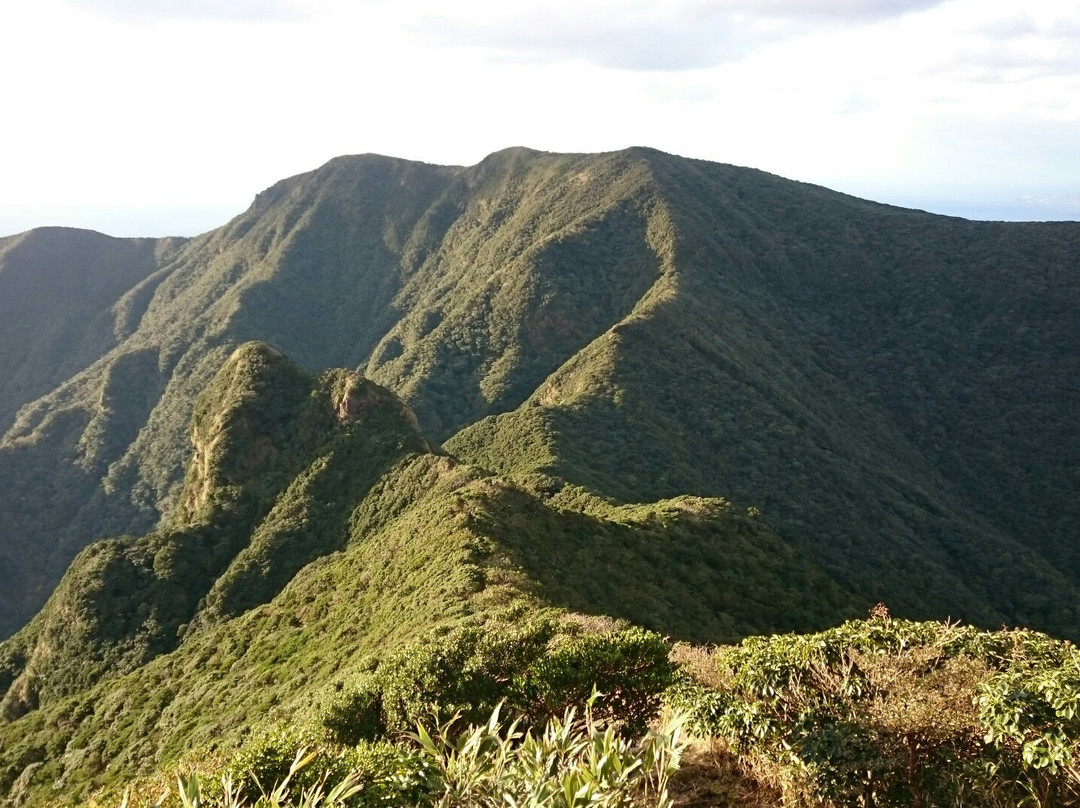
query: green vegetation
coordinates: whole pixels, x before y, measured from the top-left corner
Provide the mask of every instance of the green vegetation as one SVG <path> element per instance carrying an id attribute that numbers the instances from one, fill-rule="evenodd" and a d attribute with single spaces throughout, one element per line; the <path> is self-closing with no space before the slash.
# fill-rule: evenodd
<path id="1" fill-rule="evenodd" d="M 253 732 L 237 749 L 198 754 L 139 780 L 117 783 L 96 797 L 97 805 L 119 802 L 121 788 L 129 805 L 157 804 L 264 805 L 434 806 L 503 805 L 722 806 L 1050 806 L 1074 804 L 1080 793 L 1076 762 L 1080 749 L 1080 657 L 1074 645 L 1031 631 L 985 631 L 953 624 L 895 620 L 880 606 L 867 621 L 853 621 L 817 634 L 750 637 L 738 645 L 710 648 L 668 644 L 638 629 L 590 632 L 546 616 L 457 630 L 422 641 L 378 663 L 348 686 L 330 688 L 321 707 L 302 719 Z M 402 729 L 394 730 L 384 718 L 395 710 Z M 661 698 L 668 718 L 657 719 Z M 581 686 L 593 680 L 591 696 Z"/>
<path id="2" fill-rule="evenodd" d="M 616 722 L 632 735 L 642 734 L 658 710 L 660 694 L 671 680 L 667 643 L 658 635 L 635 628 L 599 633 L 569 633 L 550 620 L 529 623 L 515 629 L 483 630 L 475 627 L 451 633 L 448 637 L 394 654 L 335 694 L 325 706 L 321 722 L 335 742 L 349 744 L 407 731 L 431 714 L 440 721 L 457 716 L 478 723 L 501 704 L 527 725 L 542 725 L 570 709 L 584 705 L 594 690 L 602 692 L 592 710 L 608 723 Z"/>
<path id="3" fill-rule="evenodd" d="M 1072 647 L 1032 631 L 997 633 L 915 621 L 952 615 L 977 626 L 1021 625 L 1079 638 L 1080 434 L 1076 433 L 1080 226 L 973 223 L 880 206 L 756 172 L 634 149 L 606 155 L 554 155 L 512 148 L 465 169 L 366 156 L 343 158 L 273 186 L 226 227 L 191 240 L 121 241 L 66 231 L 36 232 L 0 241 L 0 305 L 35 313 L 0 320 L 0 662 L 0 790 L 13 805 L 116 797 L 135 778 L 158 778 L 196 757 L 205 765 L 180 790 L 229 802 L 218 775 L 229 772 L 247 800 L 313 802 L 373 798 L 441 804 L 550 798 L 595 781 L 612 804 L 663 803 L 662 788 L 631 760 L 663 694 L 692 710 L 697 731 L 715 736 L 733 789 L 776 801 L 870 805 L 1072 801 L 1075 669 Z M 711 662 L 674 675 L 665 638 L 701 646 L 779 632 L 823 631 L 883 599 L 899 614 L 803 637 L 762 637 L 716 651 Z M 565 748 L 565 779 L 531 778 L 527 756 L 551 751 Z M 598 743 L 612 753 L 607 770 L 586 751 Z M 690 801 L 685 780 L 675 778 L 671 799 Z M 50 284 L 64 286 L 47 318 Z"/>
<path id="4" fill-rule="evenodd" d="M 1080 246 L 1078 225 L 975 223 L 876 205 L 757 172 L 635 149 L 605 155 L 556 155 L 511 148 L 469 168 L 439 167 L 368 155 L 334 160 L 318 170 L 277 183 L 231 224 L 188 242 L 128 245 L 130 260 L 112 252 L 129 286 L 109 312 L 111 347 L 100 343 L 99 358 L 79 373 L 43 346 L 39 364 L 57 387 L 23 409 L 0 444 L 0 558 L 15 585 L 0 613 L 12 632 L 32 615 L 80 549 L 93 540 L 160 529 L 180 498 L 194 404 L 237 346 L 257 338 L 314 371 L 349 366 L 392 390 L 415 411 L 424 431 L 464 460 L 518 479 L 539 472 L 622 503 L 693 495 L 759 508 L 765 522 L 864 607 L 881 599 L 912 619 L 954 615 L 990 627 L 1006 621 L 1078 637 L 1080 576 L 1072 526 L 1079 522 L 1080 443 L 1067 425 L 1078 406 L 1075 310 L 1080 290 L 1072 260 Z M 7 251 L 7 273 L 27 272 L 36 235 Z"/>
<path id="5" fill-rule="evenodd" d="M 7 430 L 19 408 L 45 394 L 113 349 L 124 335 L 115 315 L 115 306 L 136 287 L 152 286 L 154 273 L 184 242 L 180 239 L 118 239 L 87 231 L 54 226 L 0 239 L 0 359 L 0 433 Z"/>
<path id="6" fill-rule="evenodd" d="M 1078 225 L 1012 226 L 968 222 L 887 208 L 740 169 L 647 153 L 660 198 L 667 204 L 672 238 L 666 271 L 633 312 L 560 367 L 517 409 L 470 425 L 445 443 L 462 458 L 510 474 L 547 473 L 622 501 L 699 493 L 757 507 L 780 535 L 812 556 L 844 587 L 871 603 L 883 599 L 907 617 L 926 618 L 952 614 L 988 626 L 1017 622 L 1076 637 L 1077 578 L 1070 570 L 1075 522 L 1061 518 L 1076 505 L 1078 444 L 1066 428 L 1065 402 L 1077 407 L 1074 373 L 1080 334 L 1060 306 L 1080 303 L 1080 277 L 1065 267 L 1080 245 Z M 1033 469 L 1055 504 L 1035 494 L 1028 472 Z"/>
<path id="7" fill-rule="evenodd" d="M 771 630 L 818 627 L 836 610 L 849 610 L 851 601 L 810 561 L 725 501 L 690 498 L 621 507 L 549 478 L 529 477 L 523 486 L 430 451 L 411 413 L 393 394 L 351 373 L 329 370 L 315 379 L 264 344 L 239 347 L 204 391 L 191 420 L 192 455 L 179 503 L 168 525 L 143 537 L 106 540 L 84 549 L 38 618 L 0 647 L 0 785 L 39 800 L 54 787 L 73 797 L 115 785 L 200 747 L 211 752 L 240 742 L 260 721 L 305 724 L 304 716 L 324 715 L 318 731 L 339 745 L 408 731 L 439 703 L 438 721 L 456 714 L 482 722 L 499 703 L 537 728 L 602 689 L 595 715 L 641 734 L 668 680 L 667 647 L 657 634 L 610 619 L 607 614 L 685 639 L 738 636 L 742 626 Z"/>
<path id="8" fill-rule="evenodd" d="M 184 243 L 178 239 L 114 239 L 96 233 L 65 228 L 45 228 L 0 240 L 0 436 L 10 428 L 19 409 L 42 397 L 77 373 L 93 367 L 103 355 L 117 347 L 131 327 L 119 323 L 118 307 L 138 289 L 153 291 L 161 264 Z M 0 471 L 6 490 L 0 510 L 0 571 L 5 583 L 0 588 L 0 636 L 8 636 L 31 617 L 54 586 L 72 554 L 67 547 L 57 553 L 55 528 L 66 523 L 81 505 L 87 488 L 80 467 L 57 470 L 51 461 L 7 445 L 8 472 Z M 153 376 L 127 362 L 128 354 L 118 354 L 113 381 L 97 403 L 100 417 L 115 407 L 115 394 L 131 396 L 115 434 L 107 436 L 107 452 L 122 451 L 143 426 L 148 410 L 139 400 L 152 393 Z M 68 413 L 52 420 L 35 454 L 59 449 L 53 439 L 57 430 L 93 431 L 96 426 Z M 65 447 L 70 461 L 79 455 L 70 444 Z M 51 501 L 48 508 L 39 507 L 46 490 Z M 111 371 L 100 368 L 89 373 L 103 376 Z"/>
<path id="9" fill-rule="evenodd" d="M 0 714 L 9 719 L 88 687 L 101 677 L 121 675 L 172 649 L 194 625 L 237 615 L 271 599 L 306 564 L 346 545 L 353 506 L 389 468 L 406 455 L 429 449 L 408 409 L 392 394 L 348 372 L 328 372 L 315 381 L 284 357 L 261 344 L 249 343 L 238 349 L 203 393 L 192 420 L 193 454 L 180 503 L 170 526 L 143 537 L 108 540 L 90 546 L 79 555 L 39 617 L 7 643 L 6 684 Z"/>
<path id="10" fill-rule="evenodd" d="M 894 620 L 881 608 L 867 621 L 850 622 L 818 634 L 751 637 L 737 646 L 721 648 L 689 669 L 686 680 L 670 690 L 669 701 L 690 711 L 690 726 L 698 733 L 722 738 L 745 770 L 774 784 L 786 804 L 843 806 L 1068 805 L 1080 798 L 1076 762 L 1080 753 L 1080 655 L 1074 645 L 1031 631 L 983 631 L 958 625 Z"/>
<path id="11" fill-rule="evenodd" d="M 542 731 L 522 730 L 517 721 L 505 722 L 498 706 L 486 722 L 459 730 L 455 718 L 430 730 L 420 721 L 409 741 L 365 743 L 346 749 L 321 745 L 310 751 L 296 735 L 279 734 L 239 753 L 218 780 L 196 773 L 178 776 L 175 791 L 140 784 L 141 788 L 126 791 L 124 799 L 129 806 L 170 804 L 238 808 L 242 805 L 275 806 L 431 807 L 468 806 L 532 806 L 536 808 L 651 806 L 666 808 L 672 805 L 666 785 L 676 769 L 683 744 L 677 724 L 649 734 L 640 742 L 629 741 L 596 720 L 588 704 L 580 718 L 573 709 L 547 723 Z M 290 763 L 283 751 L 298 748 Z"/>

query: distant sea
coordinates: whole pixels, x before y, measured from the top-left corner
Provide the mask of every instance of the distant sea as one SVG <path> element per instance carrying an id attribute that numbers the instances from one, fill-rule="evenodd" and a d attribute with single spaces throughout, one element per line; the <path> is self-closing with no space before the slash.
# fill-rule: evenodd
<path id="1" fill-rule="evenodd" d="M 945 215 L 985 221 L 1080 221 L 1080 194 L 1060 193 L 1056 194 L 1026 195 L 999 193 L 965 196 L 931 192 L 917 195 L 912 193 L 868 192 L 855 195 L 893 205 Z"/>
<path id="2" fill-rule="evenodd" d="M 1066 200 L 1035 199 L 998 202 L 977 202 L 949 201 L 931 202 L 921 205 L 913 201 L 904 207 L 919 207 L 930 212 L 975 220 L 996 221 L 1080 221 L 1080 195 L 1074 201 Z"/>

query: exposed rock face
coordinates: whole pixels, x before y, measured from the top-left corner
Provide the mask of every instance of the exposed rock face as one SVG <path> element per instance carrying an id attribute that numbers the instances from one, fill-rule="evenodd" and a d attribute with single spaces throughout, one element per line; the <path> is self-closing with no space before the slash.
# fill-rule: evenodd
<path id="1" fill-rule="evenodd" d="M 342 374 L 334 392 L 336 418 L 343 424 L 363 424 L 371 414 L 384 407 L 391 411 L 396 407 L 400 416 L 414 431 L 420 446 L 425 453 L 432 451 L 430 444 L 421 432 L 419 423 L 415 414 L 400 398 L 385 388 L 355 373 Z"/>

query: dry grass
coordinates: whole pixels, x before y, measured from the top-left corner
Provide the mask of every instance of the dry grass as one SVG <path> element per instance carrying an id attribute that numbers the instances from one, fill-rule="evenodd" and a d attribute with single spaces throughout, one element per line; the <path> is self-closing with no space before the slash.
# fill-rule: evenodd
<path id="1" fill-rule="evenodd" d="M 677 808 L 778 808 L 783 804 L 781 790 L 767 783 L 768 779 L 755 776 L 721 738 L 710 737 L 690 739 L 683 753 L 679 769 L 674 775 L 669 785 L 669 793 Z M 724 689 L 729 683 L 724 680 L 726 669 L 717 664 L 717 648 L 679 642 L 672 647 L 670 659 L 701 685 L 713 689 Z"/>
<path id="2" fill-rule="evenodd" d="M 669 783 L 669 794 L 677 808 L 780 808 L 783 800 L 779 791 L 762 783 L 741 767 L 737 757 L 721 740 L 713 738 L 692 739 L 683 753 L 680 767 Z"/>
<path id="3" fill-rule="evenodd" d="M 565 624 L 578 626 L 584 633 L 593 634 L 601 634 L 624 629 L 630 625 L 628 621 L 615 619 L 606 615 L 595 615 L 576 612 L 569 612 L 561 616 L 560 621 Z"/>
<path id="4" fill-rule="evenodd" d="M 714 689 L 723 689 L 727 684 L 721 673 L 721 667 L 717 664 L 716 653 L 717 648 L 690 644 L 683 642 L 673 644 L 669 657 L 671 661 L 685 671 L 697 682 L 703 686 Z"/>

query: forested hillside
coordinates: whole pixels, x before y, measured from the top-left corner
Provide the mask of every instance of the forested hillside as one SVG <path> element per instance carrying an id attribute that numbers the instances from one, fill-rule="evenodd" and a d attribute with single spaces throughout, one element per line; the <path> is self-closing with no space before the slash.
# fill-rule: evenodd
<path id="1" fill-rule="evenodd" d="M 820 630 L 885 601 L 898 617 L 1024 626 L 1080 638 L 1080 434 L 1072 425 L 1080 406 L 1080 224 L 978 223 L 878 205 L 759 172 L 637 149 L 602 155 L 560 155 L 510 148 L 468 168 L 435 166 L 371 155 L 344 157 L 267 189 L 232 223 L 193 239 L 125 240 L 56 228 L 0 239 L 0 609 L 0 780 L 19 803 L 113 787 L 194 751 L 230 750 L 260 722 L 292 724 L 315 709 L 344 709 L 335 697 L 406 647 L 458 636 L 482 661 L 508 629 L 531 627 L 505 647 L 525 669 L 490 673 L 503 685 L 596 633 L 636 648 L 629 626 L 696 643 L 733 642 L 750 634 Z"/>
<path id="2" fill-rule="evenodd" d="M 1078 436 L 1069 426 L 1078 404 L 1078 225 L 974 223 L 881 206 L 757 172 L 636 149 L 607 155 L 553 155 L 512 148 L 469 168 L 438 167 L 373 156 L 347 157 L 269 188 L 236 221 L 189 242 L 126 242 L 114 257 L 85 252 L 106 291 L 58 298 L 55 318 L 41 317 L 43 341 L 5 337 L 5 365 L 36 368 L 36 387 L 5 387 L 4 407 L 22 410 L 0 445 L 0 551 L 7 576 L 1 625 L 8 634 L 27 620 L 81 546 L 99 537 L 149 531 L 170 511 L 180 493 L 194 399 L 237 344 L 262 339 L 312 371 L 349 366 L 393 390 L 414 409 L 424 432 L 472 462 L 510 474 L 543 473 L 627 502 L 686 494 L 723 497 L 761 510 L 768 523 L 822 563 L 842 586 L 913 616 L 957 615 L 991 625 L 1008 620 L 1077 635 L 1078 560 L 1072 527 L 1077 521 Z M 72 255 L 32 247 L 57 235 L 45 231 L 7 240 L 3 278 L 46 276 L 32 269 L 45 261 L 59 279 Z M 94 318 L 67 312 L 71 298 L 98 306 Z M 26 405 L 24 392 L 49 385 L 56 388 Z M 42 295 L 14 285 L 10 302 Z"/>
<path id="3" fill-rule="evenodd" d="M 116 239 L 92 232 L 63 228 L 44 228 L 0 240 L 0 430 L 8 430 L 19 407 L 45 394 L 92 363 L 122 340 L 131 326 L 118 317 L 123 297 L 149 294 L 154 284 L 152 277 L 163 261 L 183 244 L 184 239 Z"/>
<path id="4" fill-rule="evenodd" d="M 855 599 L 840 590 L 818 566 L 722 499 L 681 498 L 652 504 L 617 507 L 580 489 L 538 492 L 432 451 L 410 410 L 392 393 L 348 371 L 330 370 L 313 379 L 275 350 L 249 342 L 235 351 L 199 398 L 191 423 L 192 452 L 178 505 L 167 524 L 146 536 L 116 538 L 93 544 L 80 553 L 37 618 L 0 646 L 0 788 L 41 798 L 57 787 L 70 797 L 144 773 L 186 749 L 235 744 L 263 720 L 303 724 L 317 699 L 326 697 L 387 653 L 433 633 L 564 612 L 618 618 L 699 642 L 825 623 L 835 614 L 854 612 Z"/>

